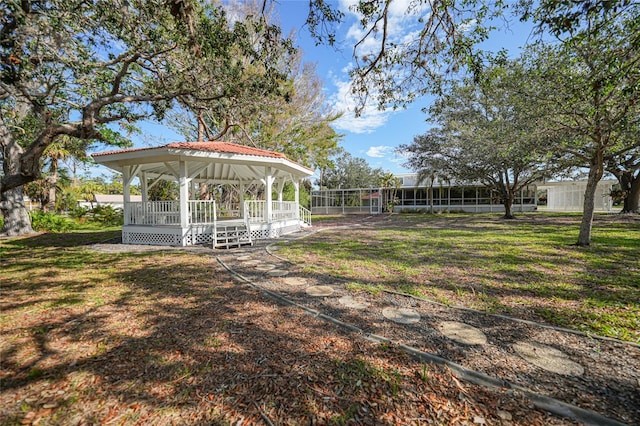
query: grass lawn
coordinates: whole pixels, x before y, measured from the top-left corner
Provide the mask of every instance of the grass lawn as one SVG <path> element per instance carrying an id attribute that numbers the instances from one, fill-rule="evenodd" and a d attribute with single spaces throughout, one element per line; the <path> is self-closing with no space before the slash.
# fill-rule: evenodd
<path id="1" fill-rule="evenodd" d="M 595 217 L 591 247 L 576 247 L 580 216 L 573 214 L 558 215 L 535 213 L 523 215 L 517 220 L 507 221 L 499 219 L 494 215 L 426 215 L 406 214 L 394 215 L 371 226 L 358 227 L 348 230 L 328 230 L 282 247 L 281 254 L 298 263 L 305 264 L 308 272 L 347 280 L 350 288 L 375 293 L 383 289 L 405 292 L 449 305 L 457 305 L 534 320 L 629 341 L 640 342 L 640 218 L 609 215 Z"/>
<path id="2" fill-rule="evenodd" d="M 292 307 L 282 307 L 255 289 L 235 282 L 215 261 L 212 252 L 161 251 L 137 253 L 99 252 L 88 245 L 118 236 L 116 230 L 41 235 L 0 240 L 2 298 L 0 304 L 0 424 L 199 424 L 242 425 L 265 424 L 427 424 L 499 424 L 503 418 L 512 418 L 511 424 L 574 424 L 531 408 L 530 402 L 517 395 L 461 383 L 444 367 L 421 364 L 394 348 L 359 340 Z M 360 276 L 356 269 L 382 259 L 392 268 L 404 263 L 403 256 L 394 256 L 368 244 L 356 242 L 357 232 L 339 241 L 340 246 L 352 250 L 350 258 L 332 251 L 316 238 L 311 245 L 321 265 L 339 254 L 339 264 L 330 273 Z M 408 246 L 401 222 L 380 230 L 379 238 L 402 249 Z M 430 254 L 415 251 L 407 256 L 406 274 L 411 277 Z M 394 286 L 383 268 L 375 264 L 373 285 Z M 436 232 L 427 221 L 412 222 L 426 234 Z M 440 244 L 453 244 L 457 237 L 451 233 Z M 322 234 L 318 238 L 339 238 L 339 234 Z M 354 255 L 362 264 L 351 264 Z"/>

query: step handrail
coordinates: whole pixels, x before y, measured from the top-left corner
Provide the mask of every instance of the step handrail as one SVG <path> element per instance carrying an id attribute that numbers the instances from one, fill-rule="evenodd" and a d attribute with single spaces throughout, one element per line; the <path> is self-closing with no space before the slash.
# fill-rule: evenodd
<path id="1" fill-rule="evenodd" d="M 299 219 L 301 219 L 303 223 L 308 224 L 306 225 L 312 226 L 311 221 L 311 211 L 303 206 L 299 206 Z"/>

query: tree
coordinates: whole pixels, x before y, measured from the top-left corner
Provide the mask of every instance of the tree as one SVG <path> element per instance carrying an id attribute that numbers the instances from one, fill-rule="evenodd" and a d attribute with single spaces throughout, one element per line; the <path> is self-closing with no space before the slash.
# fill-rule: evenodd
<path id="1" fill-rule="evenodd" d="M 270 52 L 276 58 L 283 77 L 276 91 L 262 91 L 255 87 L 244 86 L 249 90 L 239 91 L 228 99 L 202 102 L 188 110 L 183 109 L 170 115 L 169 124 L 180 132 L 189 140 L 210 140 L 223 139 L 241 144 L 284 153 L 291 159 L 310 167 L 319 166 L 334 151 L 341 136 L 329 125 L 339 117 L 326 102 L 322 81 L 317 74 L 316 64 L 302 62 L 303 56 L 301 51 L 294 51 L 287 46 L 282 46 L 280 53 Z M 278 23 L 278 17 L 272 3 L 268 9 L 266 2 L 253 0 L 226 4 L 229 15 L 242 19 L 259 15 L 267 22 Z M 261 34 L 251 34 L 252 38 L 257 39 Z"/>
<path id="2" fill-rule="evenodd" d="M 508 2 L 501 0 L 417 0 L 403 3 L 390 0 L 363 0 L 354 3 L 350 8 L 358 17 L 360 38 L 353 48 L 354 67 L 351 71 L 353 83 L 352 90 L 360 99 L 358 111 L 362 110 L 369 98 L 373 97 L 381 109 L 403 107 L 424 93 L 440 93 L 447 83 L 465 73 L 478 76 L 489 62 L 489 56 L 481 48 L 480 43 L 488 39 L 492 31 L 500 27 L 507 27 L 512 18 L 533 23 L 539 36 L 570 34 L 569 40 L 584 23 L 594 17 L 617 13 L 637 14 L 638 3 L 624 0 L 604 1 L 545 1 L 523 0 Z M 337 41 L 336 30 L 346 16 L 328 0 L 311 0 L 307 26 L 318 42 L 332 45 Z M 403 34 L 394 34 L 393 29 L 400 19 Z"/>
<path id="3" fill-rule="evenodd" d="M 637 128 L 638 115 L 636 106 L 640 100 L 640 23 L 637 12 L 640 5 L 634 11 L 612 12 L 606 15 L 589 15 L 583 25 L 573 27 L 568 38 L 558 45 L 533 49 L 527 58 L 529 67 L 536 72 L 534 79 L 540 82 L 530 96 L 530 100 L 539 104 L 541 109 L 548 112 L 545 122 L 547 129 L 565 141 L 560 148 L 564 154 L 573 159 L 574 164 L 586 166 L 589 170 L 581 225 L 577 245 L 584 246 L 590 245 L 596 188 L 604 173 L 606 160 L 614 152 L 625 153 L 638 146 L 637 138 L 629 138 L 629 129 Z M 625 160 L 620 157 L 620 166 Z"/>
<path id="4" fill-rule="evenodd" d="M 378 184 L 383 190 L 383 197 L 382 204 L 385 211 L 389 212 L 393 212 L 393 208 L 396 201 L 396 195 L 401 182 L 399 178 L 395 176 L 392 172 L 384 172 L 379 178 Z"/>
<path id="5" fill-rule="evenodd" d="M 363 158 L 354 157 L 343 149 L 341 149 L 332 157 L 333 167 L 323 170 L 320 181 L 317 182 L 321 189 L 336 189 L 367 188 L 376 187 L 380 181 L 380 179 L 384 172 L 381 168 L 373 169 Z"/>
<path id="6" fill-rule="evenodd" d="M 605 163 L 605 169 L 616 177 L 620 186 L 620 194 L 623 199 L 623 204 L 622 213 L 640 213 L 640 146 L 637 146 L 633 149 L 615 152 L 607 156 Z"/>
<path id="7" fill-rule="evenodd" d="M 202 5 L 195 0 L 107 1 L 86 2 L 81 0 L 26 1 L 3 3 L 0 7 L 3 17 L 0 28 L 0 145 L 2 149 L 3 173 L 0 183 L 0 208 L 5 219 L 3 233 L 16 235 L 31 231 L 22 198 L 22 185 L 39 178 L 41 174 L 40 160 L 48 146 L 64 135 L 80 139 L 122 145 L 128 142 L 119 132 L 127 132 L 136 121 L 142 119 L 162 119 L 175 100 L 187 105 L 233 96 L 238 85 L 244 89 L 276 90 L 282 77 L 282 65 L 269 53 L 291 43 L 281 38 L 278 27 L 269 26 L 258 17 L 229 23 L 221 6 Z M 262 34 L 258 39 L 251 38 L 251 34 Z"/>
<path id="8" fill-rule="evenodd" d="M 436 125 L 423 135 L 416 136 L 412 144 L 399 147 L 410 154 L 407 164 L 423 178 L 437 173 L 451 178 L 460 183 L 480 183 L 498 193 L 505 210 L 504 219 L 514 219 L 512 207 L 516 194 L 534 182 L 545 177 L 549 172 L 546 166 L 550 153 L 546 136 L 539 132 L 539 120 L 535 112 L 530 109 L 526 98 L 521 97 L 515 87 L 526 83 L 525 73 L 521 66 L 515 62 L 495 67 L 485 74 L 481 82 L 477 83 L 470 78 L 456 85 L 446 94 L 440 97 L 429 110 L 430 119 Z"/>

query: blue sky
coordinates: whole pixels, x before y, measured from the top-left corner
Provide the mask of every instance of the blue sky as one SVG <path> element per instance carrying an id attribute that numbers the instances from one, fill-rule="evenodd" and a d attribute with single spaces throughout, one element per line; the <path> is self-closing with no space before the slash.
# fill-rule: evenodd
<path id="1" fill-rule="evenodd" d="M 308 0 L 279 0 L 275 5 L 285 35 L 294 30 L 296 37 L 296 44 L 304 51 L 304 61 L 316 63 L 319 77 L 323 80 L 327 102 L 334 111 L 340 111 L 344 114 L 334 125 L 335 130 L 344 136 L 340 145 L 354 156 L 363 158 L 373 167 L 396 173 L 406 173 L 412 171 L 403 167 L 404 158 L 395 152 L 400 144 L 410 143 L 414 136 L 425 132 L 428 127 L 426 114 L 421 110 L 429 105 L 434 99 L 428 96 L 416 100 L 407 110 L 393 111 L 380 111 L 373 107 L 367 108 L 362 116 L 357 118 L 353 113 L 355 102 L 349 94 L 349 82 L 348 70 L 352 63 L 353 47 L 362 33 L 357 16 L 349 10 L 349 6 L 358 0 L 338 0 L 334 2 L 345 14 L 345 18 L 338 28 L 336 47 L 317 46 L 304 26 L 308 12 Z M 530 37 L 531 26 L 510 21 L 510 29 L 495 30 L 484 47 L 491 50 L 508 49 L 512 56 L 517 55 L 518 49 Z M 416 28 L 417 16 L 407 17 L 406 10 L 412 0 L 393 0 L 389 25 L 391 36 L 400 39 L 407 36 L 411 30 Z M 145 122 L 142 126 L 143 135 L 134 136 L 134 146 L 149 146 L 165 144 L 173 141 L 182 140 L 182 136 L 166 126 Z"/>
<path id="2" fill-rule="evenodd" d="M 333 2 L 345 13 L 345 20 L 338 28 L 336 48 L 315 45 L 304 25 L 308 11 L 308 1 L 300 0 L 279 0 L 279 8 L 281 23 L 284 29 L 292 29 L 296 30 L 298 43 L 304 52 L 306 61 L 318 63 L 318 73 L 323 80 L 328 102 L 337 111 L 342 111 L 344 115 L 334 126 L 335 130 L 344 135 L 341 144 L 346 150 L 355 156 L 363 158 L 372 166 L 396 173 L 404 173 L 412 171 L 402 167 L 405 159 L 396 153 L 396 148 L 401 144 L 410 143 L 416 135 L 422 134 L 428 129 L 427 116 L 421 109 L 429 106 L 434 99 L 428 95 L 417 100 L 406 110 L 396 111 L 380 111 L 373 107 L 367 108 L 362 116 L 358 118 L 353 114 L 354 101 L 349 95 L 349 79 L 347 71 L 352 63 L 353 47 L 363 33 L 356 15 L 350 11 L 349 6 L 358 0 L 341 0 Z M 493 32 L 489 41 L 484 43 L 483 48 L 497 51 L 504 48 L 508 50 L 511 56 L 517 56 L 520 47 L 526 43 L 531 34 L 531 26 L 511 19 L 507 28 L 501 28 Z M 427 9 L 412 16 L 406 12 L 413 0 L 394 0 L 390 9 L 389 30 L 391 39 L 401 40 L 416 29 L 418 16 L 427 14 Z"/>

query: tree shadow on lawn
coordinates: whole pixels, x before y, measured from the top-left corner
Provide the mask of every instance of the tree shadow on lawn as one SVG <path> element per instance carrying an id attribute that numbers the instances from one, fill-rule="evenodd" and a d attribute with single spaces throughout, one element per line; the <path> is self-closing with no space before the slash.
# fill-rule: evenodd
<path id="1" fill-rule="evenodd" d="M 369 416 L 395 412 L 395 405 L 405 396 L 395 393 L 392 373 L 367 364 L 370 358 L 390 356 L 410 362 L 407 358 L 346 337 L 335 328 L 290 308 L 279 306 L 254 289 L 235 282 L 208 257 L 176 253 L 147 253 L 133 255 L 95 254 L 99 261 L 82 265 L 75 261 L 64 264 L 71 270 L 109 266 L 102 279 L 104 286 L 83 282 L 80 276 L 53 285 L 64 299 L 68 287 L 85 296 L 85 304 L 38 306 L 49 300 L 38 297 L 47 281 L 27 291 L 17 283 L 6 289 L 7 298 L 17 293 L 22 298 L 33 297 L 33 306 L 13 304 L 4 311 L 15 321 L 15 327 L 3 330 L 1 399 L 5 403 L 0 415 L 2 421 L 35 421 L 40 417 L 59 422 L 128 422 L 224 423 L 229 419 L 259 422 L 263 413 L 297 422 L 313 418 L 322 423 L 352 418 L 356 409 L 363 420 L 378 424 L 396 424 L 391 420 Z M 435 397 L 458 402 L 456 386 L 451 382 L 447 391 L 438 390 Z M 378 396 L 375 392 L 383 392 L 393 396 L 373 411 L 366 401 Z M 410 372 L 403 372 L 402 382 L 422 383 Z M 102 301 L 93 300 L 99 293 L 112 288 Z M 453 420 L 455 412 L 442 414 Z"/>
<path id="2" fill-rule="evenodd" d="M 546 394 L 625 421 L 636 418 L 639 412 L 636 408 L 640 402 L 634 370 L 638 365 L 636 358 L 639 353 L 637 349 L 618 342 L 602 342 L 589 336 L 578 336 L 477 312 L 457 309 L 396 295 L 383 293 L 372 294 L 362 290 L 351 290 L 343 288 L 347 282 L 331 274 L 297 272 L 301 278 L 305 278 L 310 285 L 329 285 L 339 288 L 332 296 L 323 298 L 309 297 L 304 288 L 299 287 L 277 288 L 289 299 L 361 329 L 365 334 L 370 333 L 386 337 L 393 343 L 404 343 L 498 378 L 502 378 Z M 564 376 L 542 370 L 530 364 L 520 370 L 516 367 L 519 357 L 515 354 L 511 346 L 520 342 L 538 342 L 562 351 L 585 367 L 587 371 L 584 377 Z M 437 327 L 443 321 L 461 321 L 484 331 L 488 339 L 487 345 L 467 345 L 455 342 L 442 334 Z M 389 306 L 410 307 L 419 311 L 422 317 L 416 324 L 394 324 L 382 316 L 382 309 Z M 345 293 L 372 303 L 367 309 L 355 310 L 341 305 L 336 300 Z M 516 318 L 525 316 L 517 309 L 512 314 Z M 474 358 L 483 359 L 479 364 L 466 362 Z M 384 287 L 390 288 L 394 283 L 379 282 Z M 276 289 L 267 286 L 272 292 Z M 555 336 L 550 339 L 546 334 Z"/>

